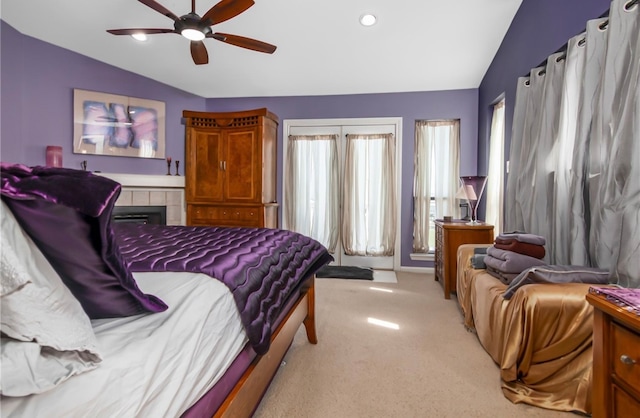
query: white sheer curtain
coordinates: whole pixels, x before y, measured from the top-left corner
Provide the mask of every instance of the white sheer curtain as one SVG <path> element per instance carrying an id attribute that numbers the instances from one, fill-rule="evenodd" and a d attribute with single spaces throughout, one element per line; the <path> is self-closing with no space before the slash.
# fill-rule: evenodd
<path id="1" fill-rule="evenodd" d="M 339 217 L 338 153 L 337 140 L 337 135 L 304 135 L 296 136 L 292 135 L 288 137 L 287 152 L 287 169 L 285 181 L 285 224 L 288 229 L 310 236 L 324 245 L 333 253 L 337 244 Z"/>
<path id="2" fill-rule="evenodd" d="M 504 187 L 504 114 L 505 101 L 502 100 L 494 105 L 493 111 L 490 138 L 489 163 L 488 168 L 486 189 L 486 212 L 485 221 L 489 224 L 494 225 L 494 235 L 500 234 L 502 230 L 503 219 Z"/>
<path id="3" fill-rule="evenodd" d="M 348 134 L 346 144 L 343 197 L 342 230 L 343 251 L 348 255 L 375 256 L 390 256 L 394 254 L 396 230 L 395 191 L 395 139 L 393 134 Z"/>
<path id="4" fill-rule="evenodd" d="M 459 120 L 433 121 L 416 121 L 414 160 L 414 186 L 413 190 L 414 206 L 413 251 L 417 253 L 427 253 L 429 249 L 429 235 L 433 228 L 432 219 L 441 218 L 446 215 L 457 216 L 455 195 L 459 185 Z M 431 197 L 434 197 L 436 213 L 431 215 Z"/>
<path id="5" fill-rule="evenodd" d="M 515 181 L 508 181 L 508 197 L 515 193 L 515 200 L 508 201 L 511 226 L 519 209 L 522 213 L 524 230 L 547 237 L 548 262 L 559 264 L 588 264 L 611 270 L 611 281 L 626 287 L 640 287 L 640 67 L 640 5 L 634 0 L 613 0 L 608 19 L 596 19 L 587 23 L 586 35 L 580 35 L 569 40 L 565 60 L 560 60 L 560 54 L 553 54 L 547 59 L 546 74 L 540 67 L 531 71 L 526 101 L 516 98 L 516 106 L 525 106 L 523 119 L 514 118 L 511 159 L 517 158 L 518 163 Z M 522 111 L 516 107 L 515 115 Z M 514 154 L 519 147 L 519 155 Z"/>

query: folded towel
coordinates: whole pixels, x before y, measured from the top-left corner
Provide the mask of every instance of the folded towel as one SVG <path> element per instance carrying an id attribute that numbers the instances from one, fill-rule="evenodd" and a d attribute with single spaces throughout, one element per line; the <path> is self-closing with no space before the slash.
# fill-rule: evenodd
<path id="1" fill-rule="evenodd" d="M 521 242 L 538 245 L 545 245 L 546 241 L 544 237 L 539 235 L 524 233 L 503 233 L 499 234 L 497 238 L 502 239 L 514 239 Z"/>
<path id="2" fill-rule="evenodd" d="M 487 266 L 504 273 L 519 273 L 531 267 L 546 265 L 544 261 L 536 258 L 514 252 L 498 249 L 493 246 L 487 248 L 487 255 L 484 260 L 484 261 Z"/>
<path id="3" fill-rule="evenodd" d="M 499 249 L 507 251 L 511 251 L 529 256 L 540 259 L 543 259 L 545 255 L 545 247 L 541 245 L 527 243 L 525 242 L 521 242 L 515 239 L 510 239 L 496 238 L 494 246 Z"/>
<path id="4" fill-rule="evenodd" d="M 474 254 L 483 254 L 483 255 L 487 253 L 487 247 L 477 247 L 475 248 L 474 249 Z"/>
<path id="5" fill-rule="evenodd" d="M 485 254 L 474 254 L 471 259 L 471 264 L 474 269 L 485 269 L 486 267 L 485 263 L 484 262 Z"/>
<path id="6" fill-rule="evenodd" d="M 510 299 L 517 289 L 527 284 L 546 283 L 581 283 L 605 285 L 608 284 L 609 272 L 608 270 L 593 267 L 566 265 L 549 265 L 545 266 L 532 267 L 524 271 L 515 278 L 510 284 L 503 295 L 504 299 Z"/>
<path id="7" fill-rule="evenodd" d="M 503 283 L 508 286 L 510 285 L 513 280 L 519 276 L 518 274 L 506 273 L 501 272 L 490 267 L 487 267 L 486 271 L 490 274 L 498 279 Z"/>

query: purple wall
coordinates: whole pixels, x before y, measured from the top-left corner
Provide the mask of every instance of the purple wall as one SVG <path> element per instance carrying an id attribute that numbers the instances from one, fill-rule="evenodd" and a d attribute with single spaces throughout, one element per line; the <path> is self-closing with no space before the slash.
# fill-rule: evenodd
<path id="1" fill-rule="evenodd" d="M 2 161 L 23 163 L 29 165 L 44 164 L 44 146 L 51 144 L 64 146 L 64 166 L 78 169 L 81 160 L 86 159 L 90 170 L 139 174 L 160 174 L 166 171 L 165 161 L 116 157 L 76 155 L 72 153 L 72 88 L 78 88 L 164 101 L 167 112 L 166 132 L 167 140 L 167 154 L 178 160 L 184 159 L 184 128 L 181 122 L 181 110 L 227 111 L 266 107 L 283 119 L 384 117 L 403 117 L 401 236 L 402 244 L 401 265 L 406 266 L 423 266 L 428 264 L 413 262 L 409 259 L 412 237 L 412 206 L 411 201 L 414 121 L 419 119 L 460 118 L 462 150 L 461 175 L 486 174 L 488 154 L 488 132 L 491 117 L 490 106 L 501 96 L 506 97 L 506 152 L 508 156 L 510 141 L 516 80 L 559 48 L 572 36 L 583 30 L 587 20 L 602 15 L 609 7 L 609 0 L 524 0 L 479 89 L 452 91 L 331 96 L 215 99 L 205 99 L 21 34 L 1 21 L 1 129 L 0 148 Z M 278 175 L 280 180 L 282 171 L 281 155 L 278 154 Z M 280 130 L 278 144 L 282 147 L 282 134 Z"/>
<path id="2" fill-rule="evenodd" d="M 380 117 L 403 117 L 402 135 L 402 177 L 400 225 L 401 231 L 401 266 L 431 266 L 434 264 L 412 261 L 409 255 L 412 251 L 413 209 L 412 198 L 415 121 L 423 119 L 461 119 L 461 175 L 472 175 L 476 173 L 477 113 L 477 89 L 452 91 L 326 96 L 254 98 L 208 99 L 207 104 L 207 111 L 232 111 L 265 107 L 279 116 L 280 120 L 291 119 L 361 118 Z M 282 177 L 282 128 L 278 133 L 278 200 L 282 201 L 281 181 Z"/>
<path id="3" fill-rule="evenodd" d="M 1 90 L 2 122 L 0 143 L 2 152 L 1 161 L 38 165 L 44 164 L 45 145 L 62 145 L 64 150 L 64 167 L 79 168 L 82 160 L 86 159 L 90 170 L 119 173 L 146 174 L 162 174 L 166 172 L 166 164 L 159 160 L 72 154 L 72 124 L 73 88 L 77 88 L 164 101 L 166 105 L 167 154 L 178 160 L 184 159 L 184 127 L 181 122 L 182 110 L 227 111 L 266 107 L 283 119 L 386 117 L 403 117 L 402 210 L 401 214 L 402 242 L 401 264 L 405 266 L 423 266 L 431 264 L 412 262 L 409 257 L 412 240 L 412 185 L 414 121 L 420 119 L 457 118 L 461 119 L 461 175 L 476 174 L 477 119 L 478 97 L 476 89 L 452 91 L 331 96 L 223 99 L 204 99 L 33 38 L 22 35 L 5 22 L 1 22 Z M 282 174 L 281 155 L 278 155 L 278 179 Z M 281 130 L 279 136 L 279 148 L 282 143 Z"/>
<path id="4" fill-rule="evenodd" d="M 491 106 L 501 96 L 505 97 L 505 155 L 508 160 L 511 138 L 517 79 L 528 74 L 530 69 L 540 64 L 550 55 L 564 46 L 570 38 L 584 31 L 587 20 L 597 18 L 607 11 L 610 5 L 610 0 L 524 0 L 511 25 L 479 88 L 479 117 L 478 174 L 482 175 L 487 173 L 489 141 L 488 142 L 491 119 Z"/>
<path id="5" fill-rule="evenodd" d="M 205 110 L 205 99 L 73 52 L 21 34 L 5 22 L 1 21 L 1 111 L 1 130 L 0 147 L 2 161 L 22 163 L 29 165 L 45 165 L 45 145 L 59 145 L 63 147 L 63 166 L 70 168 L 80 168 L 81 160 L 87 160 L 89 170 L 118 173 L 147 174 L 166 174 L 166 164 L 163 160 L 72 154 L 73 119 L 73 89 L 76 88 L 162 101 L 166 103 L 166 152 L 176 160 L 184 160 L 184 127 L 181 122 L 182 109 Z"/>

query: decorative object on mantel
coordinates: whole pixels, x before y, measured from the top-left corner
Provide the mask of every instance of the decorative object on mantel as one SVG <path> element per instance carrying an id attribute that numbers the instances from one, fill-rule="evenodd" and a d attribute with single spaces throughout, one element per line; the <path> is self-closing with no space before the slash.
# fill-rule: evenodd
<path id="1" fill-rule="evenodd" d="M 167 163 L 167 171 L 166 175 L 171 175 L 171 165 L 172 159 L 171 157 L 167 157 L 166 159 Z"/>
<path id="2" fill-rule="evenodd" d="M 90 154 L 125 157 L 152 158 L 165 158 L 165 103 L 160 101 L 144 99 L 90 91 L 74 89 L 74 123 L 73 152 L 77 154 Z"/>
<path id="3" fill-rule="evenodd" d="M 176 171 L 175 175 L 177 176 L 181 175 L 179 173 L 179 162 L 177 159 L 175 162 Z"/>
<path id="4" fill-rule="evenodd" d="M 462 176 L 460 179 L 464 194 L 468 202 L 471 214 L 471 221 L 466 224 L 468 225 L 478 225 L 483 223 L 477 220 L 477 209 L 486 185 L 487 177 L 485 176 Z"/>
<path id="5" fill-rule="evenodd" d="M 84 171 L 88 170 L 87 169 L 87 160 L 83 160 L 82 162 L 81 160 L 80 166 L 81 164 L 81 169 Z"/>
<path id="6" fill-rule="evenodd" d="M 62 146 L 57 146 L 50 145 L 46 147 L 46 167 L 62 167 Z"/>

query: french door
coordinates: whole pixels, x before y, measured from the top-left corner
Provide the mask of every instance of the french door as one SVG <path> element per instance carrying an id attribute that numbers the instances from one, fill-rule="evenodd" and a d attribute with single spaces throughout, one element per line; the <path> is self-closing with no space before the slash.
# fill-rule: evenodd
<path id="1" fill-rule="evenodd" d="M 401 118 L 377 118 L 370 119 L 312 120 L 284 120 L 283 158 L 284 166 L 283 209 L 283 226 L 310 236 L 327 246 L 336 260 L 333 264 L 388 269 L 393 269 L 399 262 L 399 239 L 397 215 L 399 211 L 399 189 L 400 167 L 399 161 Z"/>

